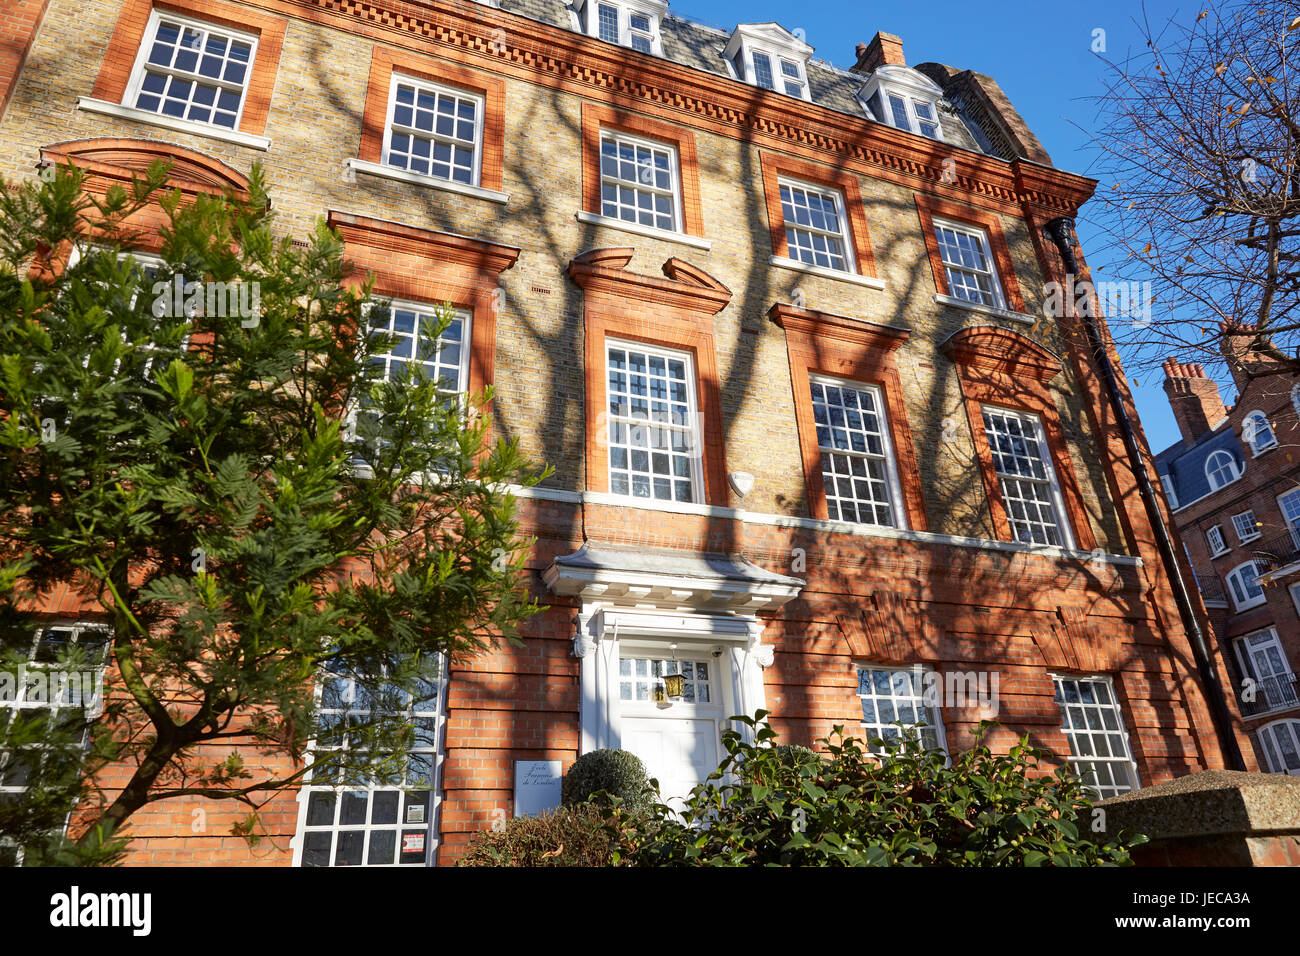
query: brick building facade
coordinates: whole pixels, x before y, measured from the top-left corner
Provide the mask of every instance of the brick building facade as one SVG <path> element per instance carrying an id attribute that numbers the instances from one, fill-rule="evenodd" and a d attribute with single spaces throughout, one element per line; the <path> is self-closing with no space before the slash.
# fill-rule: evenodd
<path id="1" fill-rule="evenodd" d="M 1184 439 L 1157 455 L 1157 467 L 1224 656 L 1229 662 L 1242 713 L 1262 770 L 1300 775 L 1300 700 L 1295 675 L 1300 665 L 1300 473 L 1300 388 L 1293 375 L 1272 361 L 1249 355 L 1239 357 L 1229 348 L 1224 357 L 1239 392 L 1234 406 L 1225 408 L 1218 386 L 1199 365 L 1165 362 L 1165 385 Z"/>
<path id="2" fill-rule="evenodd" d="M 527 624 L 524 645 L 452 664 L 430 723 L 438 732 L 421 780 L 431 797 L 286 792 L 262 814 L 267 837 L 254 849 L 229 833 L 236 809 L 178 801 L 135 816 L 132 861 L 263 864 L 454 861 L 470 834 L 513 812 L 515 761 L 573 759 L 599 746 L 632 748 L 676 794 L 716 764 L 726 717 L 764 707 L 784 741 L 810 743 L 836 725 L 873 732 L 925 709 L 909 674 L 996 679 L 995 703 L 950 694 L 928 712 L 940 742 L 959 750 L 981 718 L 996 709 L 995 747 L 1022 735 L 1095 771 L 1103 794 L 1224 765 L 1185 634 L 1094 363 L 1074 318 L 1044 316 L 1047 284 L 1066 278 L 1044 224 L 1077 211 L 1096 184 L 1057 168 L 991 77 L 935 63 L 908 66 L 901 39 L 880 33 L 840 70 L 778 24 L 743 24 L 726 33 L 674 16 L 661 0 L 502 0 L 496 5 L 465 0 L 52 0 L 17 45 L 27 51 L 0 122 L 0 171 L 9 182 L 34 176 L 41 162 L 77 162 L 99 189 L 166 153 L 182 190 L 243 189 L 251 163 L 262 162 L 281 228 L 300 235 L 324 216 L 409 323 L 444 300 L 461 310 L 459 386 L 496 385 L 493 426 L 556 471 L 543 487 L 521 492 L 531 586 L 550 609 Z M 42 611 L 47 622 L 94 620 L 92 610 L 57 592 Z M 662 672 L 687 671 L 686 696 L 656 703 Z"/>

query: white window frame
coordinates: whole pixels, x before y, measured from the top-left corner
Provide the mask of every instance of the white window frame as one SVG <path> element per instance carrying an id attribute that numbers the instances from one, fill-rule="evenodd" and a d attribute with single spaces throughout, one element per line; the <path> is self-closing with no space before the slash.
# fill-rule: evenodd
<path id="1" fill-rule="evenodd" d="M 1159 474 L 1159 476 L 1170 507 L 1176 510 L 1178 506 L 1177 494 L 1171 477 L 1166 473 Z"/>
<path id="2" fill-rule="evenodd" d="M 461 352 L 458 372 L 459 386 L 454 394 L 462 411 L 468 408 L 470 364 L 472 348 L 473 314 L 471 310 L 454 307 L 455 316 L 461 323 Z M 366 335 L 391 334 L 396 319 L 395 313 L 400 310 L 416 311 L 418 322 L 422 316 L 433 314 L 443 306 L 439 304 L 399 299 L 387 299 L 389 310 L 389 328 L 386 334 L 370 327 L 370 315 L 376 305 L 372 302 L 366 305 L 363 315 Z M 359 414 L 363 409 L 361 396 L 353 394 L 344 417 L 345 429 L 354 432 Z M 395 359 L 406 363 L 412 361 L 419 339 L 412 334 L 412 356 L 396 356 L 389 352 L 371 355 L 371 359 L 386 359 L 383 381 L 390 381 L 388 361 Z M 356 460 L 357 471 L 364 475 L 369 475 L 369 467 Z M 441 394 L 451 396 L 453 392 L 439 388 Z M 350 440 L 359 442 L 359 437 Z M 436 476 L 425 476 L 426 480 Z"/>
<path id="3" fill-rule="evenodd" d="M 878 455 L 872 453 L 823 446 L 818 438 L 819 460 L 821 455 L 838 455 L 884 462 L 885 482 L 889 495 L 887 504 L 892 522 L 884 526 L 874 522 L 851 521 L 842 517 L 833 517 L 828 520 L 878 527 L 890 527 L 906 530 L 907 524 L 887 408 L 883 391 L 879 386 L 813 373 L 809 373 L 810 392 L 817 384 L 863 393 L 870 395 L 876 406 L 876 413 L 879 419 L 882 454 Z M 816 433 L 818 426 L 815 417 L 817 403 L 810 395 L 810 402 L 814 411 L 814 419 L 811 423 Z M 832 496 L 840 499 L 840 495 L 832 495 L 830 488 L 824 488 L 829 511 Z M 853 501 L 857 506 L 862 500 L 854 496 Z M 823 484 L 827 480 L 823 471 Z"/>
<path id="4" fill-rule="evenodd" d="M 878 122 L 938 142 L 945 142 L 944 126 L 939 117 L 939 103 L 943 96 L 942 90 L 927 77 L 908 67 L 899 65 L 885 65 L 878 68 L 856 94 L 864 112 Z M 908 125 L 900 127 L 893 112 L 890 95 L 903 99 Z M 931 118 L 925 121 L 916 111 L 917 103 L 930 107 Z M 929 136 L 921 131 L 921 121 L 934 126 L 936 135 Z M 880 116 L 869 103 L 878 94 L 881 106 Z"/>
<path id="5" fill-rule="evenodd" d="M 1295 384 L 1290 393 L 1290 400 L 1293 408 L 1298 416 L 1300 416 L 1300 384 Z"/>
<path id="6" fill-rule="evenodd" d="M 1037 439 L 1038 453 L 1044 468 L 1046 479 L 1040 479 L 1014 474 L 1005 475 L 997 469 L 997 457 L 991 440 L 989 442 L 994 468 L 1014 540 L 1020 543 L 1041 546 L 1052 546 L 1070 549 L 1074 548 L 1074 537 L 1042 420 L 1040 416 L 1030 412 L 986 404 L 981 406 L 981 414 L 990 413 L 1016 418 L 1022 422 L 1022 432 L 1026 431 L 1023 423 L 1029 422 Z M 1022 540 L 1015 528 L 1015 520 L 1007 503 L 1007 493 L 1005 483 L 1009 479 L 1047 485 L 1049 492 L 1049 499 L 1053 510 L 1060 542 L 1055 545 Z M 988 442 L 987 429 L 985 425 L 985 435 Z"/>
<path id="7" fill-rule="evenodd" d="M 785 259 L 800 267 L 822 269 L 830 273 L 857 274 L 856 253 L 854 248 L 845 197 L 838 188 L 811 183 L 785 176 L 777 176 L 777 203 L 782 206 L 783 229 L 805 232 L 811 236 L 837 237 L 842 245 L 843 268 L 806 261 L 797 255 L 795 247 L 790 245 L 788 235 Z M 779 191 L 783 188 L 815 193 L 823 197 L 830 196 L 835 202 L 835 213 L 840 225 L 840 235 L 810 225 L 803 225 L 787 220 Z"/>
<path id="8" fill-rule="evenodd" d="M 1234 531 L 1238 537 L 1239 545 L 1258 539 L 1262 535 L 1253 509 L 1246 510 L 1232 515 L 1231 519 Z M 1249 529 L 1243 533 L 1243 528 Z"/>
<path id="9" fill-rule="evenodd" d="M 1259 579 L 1258 563 L 1251 559 L 1233 568 L 1226 576 L 1229 594 L 1235 609 L 1239 613 L 1267 603 L 1267 596 Z M 1260 594 L 1256 596 L 1252 596 L 1247 593 L 1246 579 L 1243 571 L 1247 568 L 1252 569 L 1255 586 L 1259 588 Z M 1238 598 L 1238 581 L 1240 585 L 1240 590 L 1245 596 L 1244 600 Z"/>
<path id="10" fill-rule="evenodd" d="M 1108 675 L 1052 674 L 1055 700 L 1061 711 L 1061 732 L 1066 738 L 1070 752 L 1067 757 L 1077 773 L 1084 778 L 1084 784 L 1103 798 L 1129 792 L 1140 787 L 1140 780 L 1122 707 L 1112 678 Z M 1123 768 L 1129 779 L 1127 785 L 1103 785 L 1089 782 L 1087 772 L 1091 764 L 1108 764 L 1115 768 Z M 1078 685 L 1090 684 L 1104 687 L 1109 701 L 1101 703 L 1094 687 L 1093 702 L 1070 703 L 1066 701 L 1064 684 L 1067 680 Z M 1076 746 L 1081 732 L 1087 735 L 1102 734 L 1106 736 L 1109 756 L 1076 753 Z M 1094 729 L 1085 712 L 1082 723 L 1075 725 L 1075 715 L 1067 712 L 1066 707 L 1096 708 L 1100 729 Z M 1102 711 L 1110 710 L 1114 715 L 1117 728 L 1106 728 Z M 1123 743 L 1123 754 L 1115 755 L 1115 743 Z"/>
<path id="11" fill-rule="evenodd" d="M 429 81 L 425 79 L 394 71 L 390 79 L 380 166 L 407 175 L 450 184 L 454 187 L 467 187 L 480 188 L 481 181 L 486 100 L 482 94 Z M 394 130 L 399 85 L 414 86 L 417 98 L 420 92 L 475 102 L 475 112 L 471 180 L 467 185 L 451 176 L 444 177 L 434 173 L 434 147 L 440 143 L 448 143 L 463 148 L 466 142 L 458 137 L 449 137 L 434 132 L 403 126 L 402 135 L 430 139 L 429 172 L 420 172 L 409 167 L 398 166 L 391 162 L 391 149 Z"/>
<path id="12" fill-rule="evenodd" d="M 779 93 L 810 102 L 811 98 L 805 60 L 775 46 L 744 41 L 738 53 L 739 65 L 735 57 L 729 61 L 739 80 L 757 88 Z M 766 55 L 770 64 L 773 84 L 771 87 L 760 84 L 754 59 L 756 53 Z M 791 93 L 787 87 L 787 80 L 792 80 L 800 85 L 800 93 Z M 788 77 L 782 68 L 787 64 L 795 68 L 798 77 Z"/>
<path id="13" fill-rule="evenodd" d="M 1293 488 L 1277 496 L 1278 507 L 1296 548 L 1300 550 L 1300 488 Z"/>
<path id="14" fill-rule="evenodd" d="M 1210 557 L 1215 558 L 1226 553 L 1231 549 L 1227 545 L 1223 535 L 1221 525 L 1215 524 L 1205 531 L 1206 540 L 1210 548 Z"/>
<path id="15" fill-rule="evenodd" d="M 1289 593 L 1295 606 L 1298 615 L 1300 615 L 1300 582 L 1298 582 L 1289 586 Z"/>
<path id="16" fill-rule="evenodd" d="M 858 679 L 857 696 L 864 711 L 860 725 L 864 729 L 871 753 L 883 753 L 882 749 L 870 744 L 872 738 L 900 739 L 903 731 L 915 731 L 920 725 L 920 721 L 899 721 L 897 715 L 899 702 L 911 706 L 915 714 L 926 712 L 927 722 L 921 734 L 930 729 L 935 735 L 934 747 L 947 753 L 942 706 L 931 706 L 925 703 L 927 679 L 942 681 L 942 675 L 929 668 L 916 665 L 909 667 L 894 667 L 871 664 L 857 664 Z M 874 677 L 876 673 L 888 674 L 888 694 L 879 691 Z M 894 717 L 885 721 L 881 715 L 881 704 L 887 702 Z M 870 693 L 863 694 L 863 676 L 871 674 Z M 874 720 L 868 720 L 866 709 L 868 700 L 872 703 Z M 904 729 L 894 725 L 895 721 L 903 723 Z"/>
<path id="17" fill-rule="evenodd" d="M 634 51 L 662 57 L 661 19 L 667 8 L 666 2 L 661 6 L 657 4 L 630 2 L 626 0 L 585 0 L 575 6 L 582 25 L 582 32 L 595 39 L 611 42 Z M 618 36 L 614 41 L 601 36 L 599 14 L 601 5 L 616 10 Z M 649 31 L 635 30 L 630 22 L 633 16 L 640 16 L 649 19 Z M 637 50 L 632 44 L 634 35 L 648 36 L 651 50 Z"/>
<path id="18" fill-rule="evenodd" d="M 1282 718 L 1261 726 L 1255 730 L 1259 748 L 1265 754 L 1265 763 L 1270 773 L 1285 773 L 1293 775 L 1300 775 L 1300 767 L 1287 768 L 1283 762 L 1278 739 L 1279 734 L 1286 733 L 1294 752 L 1300 755 L 1300 720 L 1293 718 Z"/>
<path id="19" fill-rule="evenodd" d="M 39 643 L 48 631 L 58 629 L 72 632 L 70 643 L 78 644 L 85 633 L 92 632 L 104 636 L 104 644 L 98 660 L 89 662 L 96 676 L 92 681 L 97 697 L 89 701 L 64 699 L 65 695 L 73 689 L 71 684 L 64 687 L 58 700 L 29 700 L 26 695 L 33 685 L 25 679 L 15 679 L 14 698 L 0 699 L 0 723 L 8 724 L 8 712 L 44 710 L 54 714 L 63 710 L 79 710 L 84 713 L 86 722 L 81 744 L 83 752 L 89 744 L 90 725 L 103 710 L 103 681 L 112 652 L 112 630 L 104 623 L 72 619 L 42 622 L 32 629 L 25 655 L 25 668 L 46 669 L 53 665 L 49 662 L 37 662 L 36 657 Z M 14 844 L 8 837 L 0 834 L 0 851 L 13 849 L 15 865 L 22 865 L 23 848 Z M 29 789 L 27 785 L 20 786 L 6 784 L 0 773 L 0 794 L 20 794 Z M 5 751 L 0 750 L 0 771 L 6 765 Z M 64 833 L 71 818 L 71 811 L 63 824 Z M 32 749 L 50 749 L 45 745 L 38 745 Z M 47 681 L 45 686 L 47 693 L 51 686 Z"/>
<path id="20" fill-rule="evenodd" d="M 1280 701 L 1267 709 L 1249 715 L 1252 719 L 1274 711 L 1290 709 L 1299 706 L 1294 688 L 1290 686 L 1295 683 L 1296 677 L 1277 632 L 1272 626 L 1233 639 L 1232 644 L 1239 670 L 1243 676 L 1256 682 L 1256 701 L 1262 689 L 1266 695 L 1271 692 L 1265 681 L 1274 681 L 1279 688 L 1273 692 Z M 1284 670 L 1261 677 L 1251 652 L 1265 651 L 1271 647 Z M 1284 700 L 1283 696 L 1289 696 L 1291 700 Z M 1258 643 L 1250 644 L 1257 639 Z"/>
<path id="21" fill-rule="evenodd" d="M 1206 457 L 1204 469 L 1211 492 L 1217 491 L 1241 478 L 1244 472 L 1230 452 L 1223 449 L 1216 449 Z M 1216 476 L 1223 470 L 1224 465 L 1214 463 L 1221 460 L 1221 456 L 1225 457 L 1233 475 L 1231 479 L 1220 483 Z"/>
<path id="22" fill-rule="evenodd" d="M 1008 306 L 988 232 L 982 227 L 934 216 L 932 221 L 935 232 L 934 238 L 939 250 L 947 281 L 949 296 L 962 302 L 997 309 L 1006 310 Z M 939 239 L 939 229 L 946 229 L 958 234 L 974 239 L 979 243 L 981 252 L 988 264 L 988 270 L 982 270 L 960 263 L 951 263 L 944 255 L 944 245 Z M 966 273 L 985 275 L 989 277 L 993 302 L 971 300 L 958 294 L 952 273 L 953 269 Z"/>
<path id="23" fill-rule="evenodd" d="M 1243 416 L 1241 429 L 1243 438 L 1252 451 L 1252 456 L 1256 457 L 1278 446 L 1278 439 L 1270 421 L 1262 411 L 1256 410 L 1250 412 Z M 1268 439 L 1267 443 L 1259 444 L 1256 440 L 1261 433 L 1267 433 Z"/>
<path id="24" fill-rule="evenodd" d="M 428 820 L 409 824 L 404 820 L 407 786 L 371 784 L 367 787 L 340 785 L 314 785 L 308 773 L 298 792 L 299 809 L 291 845 L 293 852 L 292 867 L 303 867 L 307 833 L 332 833 L 330 869 L 334 867 L 339 845 L 338 835 L 344 830 L 363 832 L 362 856 L 357 868 L 409 868 L 435 866 L 440 834 L 439 822 L 442 799 L 442 776 L 446 753 L 448 674 L 446 659 L 440 656 L 437 661 L 438 685 L 434 711 L 423 710 L 418 713 L 409 708 L 406 717 L 434 720 L 434 744 L 432 748 L 413 748 L 412 753 L 432 753 L 431 781 L 428 790 Z M 399 842 L 396 849 L 397 862 L 371 865 L 368 860 L 372 831 L 395 829 Z M 371 823 L 375 792 L 398 792 L 398 820 L 395 825 Z M 328 790 L 336 794 L 332 813 L 335 822 L 329 825 L 307 825 L 312 794 Z M 343 795 L 349 792 L 367 793 L 366 824 L 341 824 Z M 422 830 L 425 840 L 423 863 L 400 863 L 401 841 L 407 830 Z M 323 674 L 314 691 L 319 704 L 325 680 L 337 675 Z M 308 745 L 309 756 L 315 746 L 314 739 Z"/>
<path id="25" fill-rule="evenodd" d="M 698 374 L 693 355 L 689 352 L 616 337 L 606 337 L 603 348 L 604 428 L 607 456 L 606 475 L 609 494 L 633 502 L 644 502 L 666 506 L 677 504 L 699 504 L 705 501 L 701 418 L 698 405 Z M 611 349 L 642 353 L 648 358 L 659 357 L 667 361 L 681 361 L 685 363 L 687 407 L 690 418 L 689 427 L 655 421 L 651 418 L 641 419 L 610 413 L 609 367 Z M 640 449 L 632 444 L 630 433 L 626 444 L 620 443 L 618 447 L 627 449 L 628 467 L 620 470 L 629 472 L 629 487 L 626 493 L 614 491 L 614 425 L 621 425 L 626 429 L 660 427 L 685 434 L 689 453 L 691 493 L 690 501 L 682 502 L 675 497 L 659 498 L 653 494 L 654 472 L 650 472 L 650 496 L 635 496 L 631 474 L 639 470 L 631 468 L 631 452 Z M 673 454 L 669 452 L 670 471 L 667 477 L 672 487 L 681 478 L 672 473 Z M 653 455 L 653 450 L 646 448 L 647 456 Z"/>
<path id="26" fill-rule="evenodd" d="M 184 123 L 228 133 L 239 133 L 258 52 L 258 35 L 155 7 L 152 11 L 122 101 L 123 106 L 164 120 Z M 161 23 L 164 19 L 204 32 L 205 36 L 210 33 L 251 44 L 244 81 L 240 86 L 240 100 L 233 126 L 227 127 L 210 120 L 201 120 L 172 116 L 159 110 L 150 110 L 136 106 L 147 70 L 151 67 L 148 61 Z M 155 72 L 216 86 L 221 89 L 230 89 L 234 85 L 195 73 L 152 65 Z"/>
<path id="27" fill-rule="evenodd" d="M 684 232 L 680 162 L 677 148 L 672 144 L 626 133 L 614 128 L 601 128 L 598 161 L 600 165 L 601 203 L 600 216 L 625 224 L 677 233 Z M 667 152 L 670 188 L 666 191 L 655 185 L 642 182 L 631 183 L 626 180 L 607 176 L 604 171 L 604 145 L 607 140 L 612 140 L 615 144 L 624 143 L 637 147 Z M 638 219 L 630 220 L 618 215 L 610 216 L 605 210 L 603 191 L 607 182 L 625 188 L 649 192 L 652 196 L 670 194 L 672 202 L 672 223 L 668 227 L 641 223 Z M 621 210 L 621 203 L 616 212 Z"/>

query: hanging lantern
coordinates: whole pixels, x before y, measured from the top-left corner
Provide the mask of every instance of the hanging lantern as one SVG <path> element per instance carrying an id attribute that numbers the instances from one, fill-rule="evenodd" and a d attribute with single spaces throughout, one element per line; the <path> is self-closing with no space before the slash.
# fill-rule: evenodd
<path id="1" fill-rule="evenodd" d="M 680 673 L 681 667 L 676 658 L 676 649 L 677 645 L 674 643 L 670 646 L 673 653 L 673 664 L 679 673 L 671 674 L 666 674 L 662 676 L 664 694 L 667 699 L 680 699 L 684 696 L 685 688 L 685 676 Z"/>

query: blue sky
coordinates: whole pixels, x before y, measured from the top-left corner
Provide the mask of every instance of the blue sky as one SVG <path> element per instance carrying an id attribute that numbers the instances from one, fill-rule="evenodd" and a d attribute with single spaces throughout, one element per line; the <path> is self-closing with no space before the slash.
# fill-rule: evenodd
<path id="1" fill-rule="evenodd" d="M 1086 133 L 1095 127 L 1096 106 L 1089 98 L 1101 93 L 1102 62 L 1092 50 L 1095 30 L 1105 30 L 1106 56 L 1118 60 L 1128 48 L 1145 48 L 1135 21 L 1144 15 L 1157 25 L 1172 17 L 1195 18 L 1195 3 L 1179 5 L 1168 0 L 1093 0 L 1089 3 L 989 2 L 974 4 L 952 0 L 914 0 L 904 3 L 874 4 L 805 0 L 797 4 L 757 0 L 683 0 L 669 4 L 677 14 L 729 30 L 738 22 L 776 21 L 792 31 L 801 28 L 816 57 L 846 68 L 855 62 L 854 47 L 881 30 L 901 37 L 908 64 L 934 61 L 993 75 L 1059 167 L 1086 174 L 1093 161 Z M 1180 438 L 1157 373 L 1130 375 L 1142 423 L 1154 451 L 1158 452 Z M 1083 222 L 1079 224 L 1080 239 L 1090 263 L 1106 262 L 1105 243 Z"/>

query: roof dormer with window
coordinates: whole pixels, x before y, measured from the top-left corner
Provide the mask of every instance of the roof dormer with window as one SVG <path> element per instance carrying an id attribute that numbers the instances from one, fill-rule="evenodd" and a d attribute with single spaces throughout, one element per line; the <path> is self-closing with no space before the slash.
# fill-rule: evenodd
<path id="1" fill-rule="evenodd" d="M 780 92 L 805 100 L 810 100 L 806 65 L 813 51 L 812 47 L 776 23 L 738 24 L 724 50 L 723 55 L 736 78 L 751 85 Z"/>
<path id="2" fill-rule="evenodd" d="M 589 36 L 645 53 L 662 56 L 659 22 L 668 9 L 668 3 L 663 0 L 573 0 L 573 9 L 577 16 L 580 30 Z"/>
<path id="3" fill-rule="evenodd" d="M 878 122 L 942 142 L 944 137 L 939 117 L 939 104 L 943 97 L 942 89 L 922 73 L 903 65 L 884 65 L 877 68 L 859 91 L 858 97 L 867 113 Z"/>

